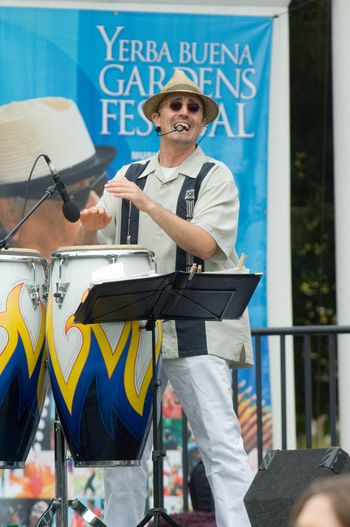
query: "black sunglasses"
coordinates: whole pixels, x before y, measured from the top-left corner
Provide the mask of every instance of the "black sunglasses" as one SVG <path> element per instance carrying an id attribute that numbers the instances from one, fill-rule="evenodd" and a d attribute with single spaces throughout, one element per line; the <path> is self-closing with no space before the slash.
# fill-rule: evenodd
<path id="1" fill-rule="evenodd" d="M 107 180 L 107 174 L 108 173 L 104 172 L 98 177 L 93 176 L 83 181 L 87 182 L 81 186 L 80 185 L 77 189 L 75 185 L 67 186 L 67 192 L 71 200 L 74 201 L 81 211 L 84 207 L 85 208 L 90 192 L 94 191 L 100 196 L 102 195 L 104 190 L 104 186 Z M 55 199 L 61 199 L 60 195 L 56 192 L 52 197 Z"/>
<path id="2" fill-rule="evenodd" d="M 177 112 L 181 110 L 184 104 L 181 100 L 172 100 L 169 104 L 170 109 L 175 112 Z M 187 102 L 187 108 L 190 113 L 197 113 L 201 108 L 200 104 L 195 101 L 191 101 Z"/>

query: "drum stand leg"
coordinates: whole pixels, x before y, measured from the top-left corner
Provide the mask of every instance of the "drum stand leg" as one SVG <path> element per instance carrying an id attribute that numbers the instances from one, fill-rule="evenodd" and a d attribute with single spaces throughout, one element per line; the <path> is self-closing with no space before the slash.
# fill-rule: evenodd
<path id="1" fill-rule="evenodd" d="M 79 514 L 83 518 L 85 522 L 94 527 L 107 527 L 105 523 L 77 499 L 67 500 L 67 481 L 66 452 L 65 441 L 60 421 L 56 413 L 54 425 L 55 451 L 55 482 L 56 498 L 50 501 L 47 509 L 39 519 L 35 527 L 44 527 L 51 526 L 54 517 L 56 514 L 56 527 L 68 527 L 68 508 L 70 508 Z"/>
<path id="2" fill-rule="evenodd" d="M 162 449 L 157 431 L 158 425 L 158 415 L 157 392 L 161 382 L 157 377 L 156 370 L 156 350 L 155 327 L 155 320 L 151 316 L 146 327 L 151 328 L 152 334 L 152 409 L 153 439 L 153 450 L 152 454 L 153 468 L 153 487 L 154 508 L 150 509 L 145 516 L 137 526 L 138 527 L 145 527 L 151 519 L 154 518 L 153 525 L 155 527 L 159 527 L 160 523 L 160 518 L 163 517 L 171 527 L 182 527 L 177 523 L 168 515 L 166 510 L 162 506 L 161 490 L 162 488 L 162 477 L 163 479 L 161 458 L 165 456 L 165 451 Z"/>

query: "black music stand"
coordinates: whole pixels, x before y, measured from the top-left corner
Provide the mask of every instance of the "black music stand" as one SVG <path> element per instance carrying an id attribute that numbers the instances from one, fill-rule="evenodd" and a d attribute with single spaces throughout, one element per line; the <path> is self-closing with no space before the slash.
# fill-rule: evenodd
<path id="1" fill-rule="evenodd" d="M 236 319 L 241 317 L 250 299 L 262 276 L 262 273 L 250 274 L 236 273 L 232 274 L 220 273 L 194 273 L 176 272 L 165 275 L 159 275 L 142 278 L 132 278 L 96 284 L 92 287 L 85 300 L 75 312 L 75 323 L 86 324 L 135 320 L 148 320 L 148 326 L 152 333 L 152 406 L 153 440 L 154 506 L 136 527 L 144 527 L 154 516 L 154 526 L 158 527 L 161 516 L 173 527 L 180 527 L 167 513 L 161 505 L 162 501 L 160 494 L 162 473 L 160 459 L 166 454 L 159 446 L 157 430 L 158 423 L 157 410 L 157 392 L 160 382 L 156 375 L 155 328 L 156 320 L 193 320 L 220 321 L 224 319 Z"/>

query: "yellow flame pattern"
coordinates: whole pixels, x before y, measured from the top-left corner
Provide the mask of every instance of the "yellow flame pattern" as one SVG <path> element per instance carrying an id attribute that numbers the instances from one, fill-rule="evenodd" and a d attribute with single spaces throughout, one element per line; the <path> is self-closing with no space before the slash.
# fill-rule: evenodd
<path id="1" fill-rule="evenodd" d="M 6 301 L 6 310 L 0 313 L 0 325 L 7 332 L 8 338 L 8 343 L 1 354 L 0 367 L 0 376 L 9 362 L 15 351 L 18 343 L 19 336 L 21 336 L 25 353 L 29 379 L 32 376 L 39 358 L 44 343 L 45 335 L 45 308 L 43 304 L 40 304 L 41 314 L 41 324 L 38 342 L 34 348 L 29 331 L 21 312 L 21 304 L 20 299 L 24 283 L 24 281 L 14 287 L 10 292 Z M 41 381 L 43 380 L 45 366 L 42 363 L 40 375 Z M 38 387 L 39 393 L 42 389 Z"/>
<path id="2" fill-rule="evenodd" d="M 124 375 L 124 381 L 126 393 L 129 401 L 133 408 L 139 415 L 143 414 L 144 403 L 152 377 L 152 362 L 150 361 L 141 385 L 140 392 L 138 393 L 136 388 L 134 375 L 137 353 L 139 348 L 140 326 L 139 322 L 133 321 L 131 325 L 135 325 L 135 329 L 132 333 L 132 338 L 127 357 Z M 161 350 L 162 334 L 162 329 L 161 322 L 157 320 L 156 357 L 157 362 Z"/>
<path id="3" fill-rule="evenodd" d="M 82 335 L 83 343 L 81 349 L 66 381 L 63 375 L 60 365 L 55 346 L 53 330 L 53 298 L 51 293 L 49 297 L 47 319 L 47 341 L 49 353 L 56 380 L 58 383 L 62 396 L 66 403 L 68 409 L 72 414 L 72 409 L 73 401 L 77 384 L 82 372 L 87 359 L 90 347 L 91 337 L 91 331 L 89 326 L 79 325 L 73 325 L 74 314 L 68 318 L 65 329 L 65 334 L 71 327 L 77 327 Z"/>
<path id="4" fill-rule="evenodd" d="M 101 324 L 84 325 L 80 324 L 74 324 L 74 314 L 68 315 L 65 327 L 65 335 L 72 328 L 78 329 L 82 336 L 82 345 L 66 381 L 62 373 L 56 349 L 53 332 L 53 303 L 52 294 L 50 294 L 48 306 L 47 323 L 47 340 L 50 357 L 55 377 L 60 389 L 61 394 L 71 415 L 76 389 L 88 357 L 91 344 L 91 331 L 94 332 L 109 378 L 111 377 L 119 361 L 131 333 L 131 338 L 124 375 L 125 390 L 130 403 L 136 412 L 142 415 L 146 396 L 152 375 L 152 364 L 150 363 L 147 369 L 139 393 L 135 383 L 135 373 L 136 359 L 139 348 L 140 336 L 140 325 L 139 321 L 125 322 L 119 339 L 114 350 Z M 161 322 L 157 320 L 157 332 L 156 355 L 158 361 L 161 346 L 162 338 Z"/>

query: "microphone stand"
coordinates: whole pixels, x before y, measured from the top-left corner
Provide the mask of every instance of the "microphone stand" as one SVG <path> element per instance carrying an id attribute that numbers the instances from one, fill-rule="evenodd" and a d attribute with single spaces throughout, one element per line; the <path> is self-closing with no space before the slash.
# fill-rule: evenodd
<path id="1" fill-rule="evenodd" d="M 44 194 L 34 206 L 30 210 L 19 222 L 6 236 L 6 237 L 0 240 L 0 250 L 9 248 L 9 242 L 19 229 L 27 220 L 40 206 L 45 200 L 51 196 L 56 192 L 57 188 L 56 184 L 49 186 L 46 190 Z"/>
<path id="2" fill-rule="evenodd" d="M 78 499 L 68 500 L 67 495 L 66 455 L 64 435 L 56 412 L 54 427 L 55 443 L 55 458 L 56 492 L 56 498 L 52 499 L 46 509 L 37 522 L 36 527 L 50 527 L 56 514 L 57 514 L 57 527 L 68 527 L 68 507 L 75 511 L 90 525 L 94 527 L 107 527 L 104 522 L 85 506 Z M 60 191 L 60 186 L 63 183 L 58 179 L 54 184 L 49 186 L 43 195 L 38 201 L 10 232 L 0 242 L 0 250 L 9 248 L 9 242 L 19 229 L 27 220 L 40 206 L 44 201 L 54 194 L 57 190 Z"/>
<path id="3" fill-rule="evenodd" d="M 162 467 L 162 459 L 166 454 L 162 447 L 162 440 L 158 433 L 158 400 L 157 393 L 162 381 L 157 378 L 156 363 L 156 338 L 155 334 L 156 320 L 151 314 L 148 320 L 148 329 L 151 329 L 152 335 L 152 415 L 153 437 L 153 450 L 152 454 L 153 468 L 153 493 L 154 507 L 148 511 L 142 520 L 136 527 L 143 527 L 147 525 L 153 517 L 153 527 L 160 527 L 160 517 L 164 518 L 168 525 L 172 527 L 181 527 L 177 522 L 168 515 L 166 510 L 163 506 L 162 501 L 162 482 L 163 478 Z"/>

